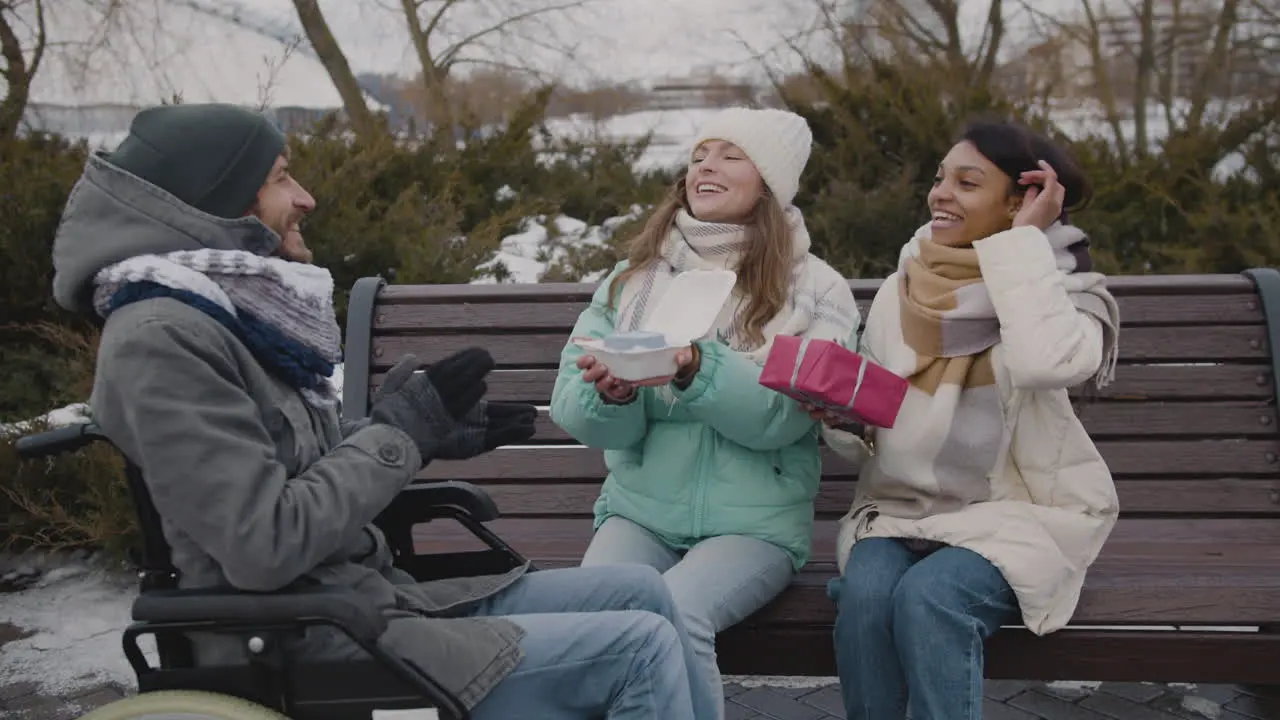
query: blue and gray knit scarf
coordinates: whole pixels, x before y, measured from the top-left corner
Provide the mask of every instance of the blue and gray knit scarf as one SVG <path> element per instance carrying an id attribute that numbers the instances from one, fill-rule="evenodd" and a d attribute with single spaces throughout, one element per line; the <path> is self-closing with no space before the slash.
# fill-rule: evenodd
<path id="1" fill-rule="evenodd" d="M 204 312 L 232 331 L 267 370 L 296 388 L 314 405 L 332 405 L 338 396 L 330 379 L 341 356 L 341 338 L 332 302 L 334 281 L 326 269 L 272 257 L 263 257 L 245 251 L 199 250 L 135 257 L 100 270 L 95 277 L 94 307 L 104 319 L 121 306 L 149 298 L 172 297 Z"/>

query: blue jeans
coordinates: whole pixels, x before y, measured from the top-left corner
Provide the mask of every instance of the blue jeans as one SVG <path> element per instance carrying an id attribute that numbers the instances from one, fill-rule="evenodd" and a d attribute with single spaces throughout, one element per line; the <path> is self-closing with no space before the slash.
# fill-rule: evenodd
<path id="1" fill-rule="evenodd" d="M 843 576 L 830 580 L 827 595 L 838 605 L 834 637 L 838 676 L 848 720 L 904 720 L 909 702 L 913 720 L 979 720 L 982 712 L 984 640 L 1005 624 L 1016 623 L 1020 616 L 1015 594 L 996 567 L 980 555 L 963 548 L 945 547 L 929 553 L 917 553 L 894 539 L 869 538 L 854 544 Z"/>
<path id="2" fill-rule="evenodd" d="M 738 535 L 721 536 L 705 539 L 683 553 L 673 549 L 647 529 L 623 517 L 613 516 L 605 521 L 594 536 L 582 561 L 583 566 L 598 567 L 619 563 L 636 563 L 657 569 L 665 580 L 691 639 L 693 650 L 691 665 L 692 690 L 699 720 L 719 720 L 725 713 L 723 691 L 715 650 L 716 634 L 738 623 L 770 601 L 787 587 L 794 573 L 790 557 L 778 547 L 762 540 Z M 710 708 L 703 711 L 703 698 Z"/>
<path id="3" fill-rule="evenodd" d="M 505 720 L 519 717 L 572 720 L 695 720 L 705 716 L 694 712 L 697 705 L 691 696 L 690 641 L 678 617 L 673 600 L 660 575 L 650 568 L 635 566 L 546 570 L 529 573 L 501 592 L 487 599 L 471 613 L 478 616 L 505 616 L 527 631 L 521 643 L 524 657 L 511 674 L 502 680 L 472 711 L 474 720 Z"/>

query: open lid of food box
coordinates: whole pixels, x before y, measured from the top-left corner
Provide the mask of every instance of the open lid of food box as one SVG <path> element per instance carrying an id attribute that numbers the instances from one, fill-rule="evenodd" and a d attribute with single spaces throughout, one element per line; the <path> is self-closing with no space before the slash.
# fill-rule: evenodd
<path id="1" fill-rule="evenodd" d="M 686 346 L 709 332 L 736 284 L 736 273 L 728 270 L 690 270 L 675 276 L 664 293 L 642 323 L 642 330 L 663 333 L 669 346 Z"/>

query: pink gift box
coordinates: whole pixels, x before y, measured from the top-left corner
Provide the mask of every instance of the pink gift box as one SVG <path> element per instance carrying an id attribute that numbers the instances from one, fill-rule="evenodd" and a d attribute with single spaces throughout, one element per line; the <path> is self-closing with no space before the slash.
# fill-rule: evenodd
<path id="1" fill-rule="evenodd" d="M 800 401 L 819 406 L 852 421 L 892 429 L 908 387 L 907 380 L 832 341 L 777 335 L 774 340 L 759 380 L 760 384 Z"/>

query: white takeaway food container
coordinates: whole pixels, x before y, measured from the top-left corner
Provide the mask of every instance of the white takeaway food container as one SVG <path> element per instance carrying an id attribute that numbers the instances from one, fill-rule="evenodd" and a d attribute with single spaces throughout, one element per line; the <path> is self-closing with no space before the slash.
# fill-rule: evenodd
<path id="1" fill-rule="evenodd" d="M 709 332 L 722 308 L 731 295 L 736 282 L 736 273 L 726 270 L 690 270 L 675 276 L 642 324 L 640 331 L 661 334 L 666 344 L 655 348 L 626 348 L 609 347 L 608 338 L 575 338 L 574 342 L 607 366 L 614 377 L 631 382 L 668 378 L 677 372 L 676 357 L 678 352 Z"/>

